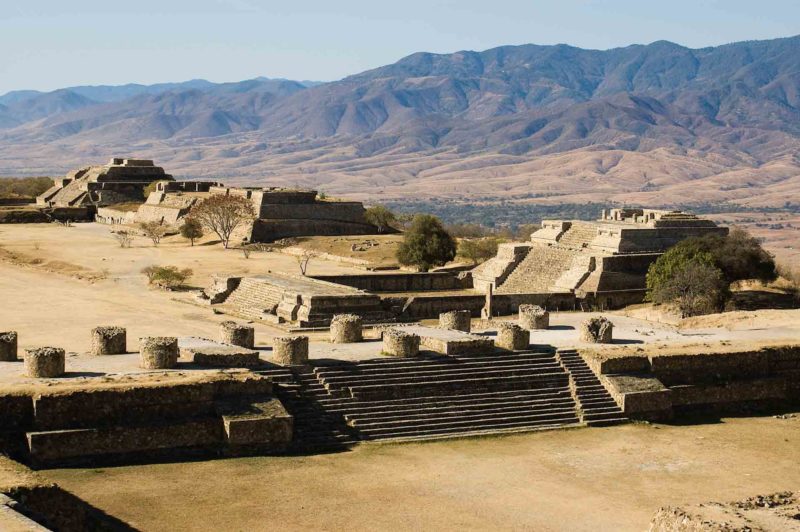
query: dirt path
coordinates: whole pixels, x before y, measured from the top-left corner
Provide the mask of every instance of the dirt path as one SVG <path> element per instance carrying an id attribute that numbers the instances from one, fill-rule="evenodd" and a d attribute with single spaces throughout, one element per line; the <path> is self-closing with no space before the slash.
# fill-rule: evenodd
<path id="1" fill-rule="evenodd" d="M 44 475 L 112 514 L 144 530 L 498 530 L 643 531 L 654 512 L 662 505 L 739 499 L 756 494 L 800 487 L 800 468 L 796 467 L 800 442 L 800 419 L 761 418 L 729 419 L 717 424 L 677 426 L 636 425 L 539 433 L 503 437 L 417 444 L 363 446 L 349 453 L 300 457 L 251 458 L 85 470 L 53 470 Z"/>

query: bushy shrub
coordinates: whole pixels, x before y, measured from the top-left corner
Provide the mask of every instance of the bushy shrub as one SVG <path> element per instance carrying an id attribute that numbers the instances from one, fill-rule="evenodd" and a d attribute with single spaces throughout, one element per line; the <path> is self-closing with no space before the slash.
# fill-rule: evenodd
<path id="1" fill-rule="evenodd" d="M 193 271 L 188 268 L 181 269 L 174 266 L 162 266 L 152 265 L 143 269 L 142 273 L 146 275 L 149 284 L 164 289 L 174 289 L 183 286 L 188 279 L 193 275 Z"/>

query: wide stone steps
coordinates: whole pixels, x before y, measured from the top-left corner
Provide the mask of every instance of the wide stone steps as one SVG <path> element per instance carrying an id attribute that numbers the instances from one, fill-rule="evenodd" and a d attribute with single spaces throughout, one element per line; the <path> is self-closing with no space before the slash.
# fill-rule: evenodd
<path id="1" fill-rule="evenodd" d="M 524 403 L 569 400 L 573 400 L 568 390 L 561 390 L 553 391 L 545 388 L 544 390 L 498 392 L 479 394 L 465 394 L 453 396 L 444 396 L 424 397 L 386 401 L 374 401 L 364 404 L 351 399 L 344 402 L 329 403 L 323 400 L 319 402 L 325 405 L 327 410 L 332 412 L 345 411 L 352 414 L 389 411 L 396 412 L 415 412 L 427 409 L 436 409 L 479 405 L 489 402 L 495 402 L 510 401 Z"/>
<path id="2" fill-rule="evenodd" d="M 296 384 L 282 384 L 277 387 L 277 394 L 286 408 L 294 416 L 294 436 L 291 451 L 298 453 L 343 450 L 356 443 L 359 439 L 347 425 L 344 418 L 340 414 L 329 412 L 317 402 L 317 394 L 306 392 L 306 386 L 311 385 L 316 385 L 317 381 L 313 373 L 303 373 L 299 370 L 292 370 L 292 375 Z"/>
<path id="3" fill-rule="evenodd" d="M 561 429 L 584 427 L 586 425 L 576 420 L 571 422 L 567 421 L 554 423 L 539 423 L 513 422 L 505 424 L 499 424 L 481 429 L 463 429 L 456 431 L 436 431 L 415 433 L 385 433 L 370 440 L 391 443 L 400 443 L 424 441 L 430 441 L 474 437 L 481 437 L 508 434 L 516 434 Z"/>
<path id="4" fill-rule="evenodd" d="M 488 418 L 512 416 L 518 414 L 527 415 L 534 411 L 540 411 L 548 413 L 563 412 L 575 413 L 574 402 L 567 400 L 560 403 L 534 404 L 510 404 L 493 405 L 481 404 L 470 407 L 431 409 L 415 412 L 376 412 L 369 415 L 348 413 L 344 416 L 351 424 L 359 429 L 374 425 L 387 425 L 431 423 L 455 419 L 459 421 L 474 418 Z"/>
<path id="5" fill-rule="evenodd" d="M 548 292 L 553 286 L 562 273 L 570 268 L 575 254 L 573 250 L 547 246 L 533 246 L 524 260 L 520 262 L 497 289 L 497 293 L 507 294 L 518 293 L 533 293 Z"/>
<path id="6" fill-rule="evenodd" d="M 523 416 L 504 418 L 493 417 L 481 420 L 469 420 L 460 423 L 456 422 L 434 425 L 400 427 L 390 428 L 360 428 L 359 431 L 364 439 L 371 440 L 390 439 L 414 437 L 420 438 L 449 435 L 464 435 L 479 432 L 487 434 L 500 429 L 526 429 L 531 430 L 545 428 L 559 428 L 578 424 L 580 419 L 573 413 L 559 417 Z"/>
<path id="7" fill-rule="evenodd" d="M 258 320 L 262 319 L 264 312 L 268 312 L 280 304 L 283 298 L 284 294 L 283 290 L 273 285 L 261 281 L 256 278 L 243 278 L 238 286 L 228 297 L 225 302 L 226 305 L 236 310 L 238 314 L 242 315 L 251 319 Z"/>

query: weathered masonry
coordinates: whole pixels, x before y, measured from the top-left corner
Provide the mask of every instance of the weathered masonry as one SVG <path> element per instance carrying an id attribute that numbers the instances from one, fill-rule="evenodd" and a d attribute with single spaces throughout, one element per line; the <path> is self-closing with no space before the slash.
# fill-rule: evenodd
<path id="1" fill-rule="evenodd" d="M 64 178 L 56 180 L 55 185 L 37 198 L 37 204 L 41 206 L 58 207 L 70 207 L 103 206 L 128 202 L 140 202 L 144 199 L 144 187 L 155 181 L 169 181 L 173 179 L 171 175 L 165 173 L 163 168 L 154 165 L 152 160 L 113 158 L 105 165 L 84 167 L 69 173 Z"/>
<path id="2" fill-rule="evenodd" d="M 686 238 L 711 234 L 727 234 L 728 229 L 718 226 L 713 222 L 685 212 L 642 209 L 605 209 L 600 219 L 594 222 L 553 220 L 543 220 L 541 228 L 533 233 L 529 242 L 501 244 L 496 257 L 473 269 L 472 276 L 475 289 L 484 292 L 491 283 L 497 295 L 536 293 L 571 294 L 586 305 L 604 308 L 614 308 L 642 301 L 645 291 L 645 276 L 649 265 L 670 247 Z"/>

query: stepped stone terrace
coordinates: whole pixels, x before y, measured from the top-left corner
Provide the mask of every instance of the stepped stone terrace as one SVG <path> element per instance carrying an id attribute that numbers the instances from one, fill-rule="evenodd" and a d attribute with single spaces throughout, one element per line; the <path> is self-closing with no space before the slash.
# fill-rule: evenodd
<path id="1" fill-rule="evenodd" d="M 169 181 L 174 179 L 151 160 L 123 158 L 113 158 L 105 165 L 84 167 L 71 172 L 61 179 L 57 179 L 53 187 L 46 191 L 36 199 L 39 206 L 59 207 L 71 207 L 102 206 L 134 201 L 144 201 L 144 188 L 154 181 Z"/>
<path id="2" fill-rule="evenodd" d="M 609 209 L 603 211 L 601 218 L 595 222 L 554 220 L 543 220 L 540 229 L 532 234 L 529 242 L 501 244 L 496 257 L 472 270 L 474 289 L 484 292 L 490 284 L 497 294 L 523 294 L 533 292 L 560 294 L 572 294 L 581 305 L 613 308 L 643 301 L 645 289 L 645 276 L 649 265 L 669 248 L 683 239 L 710 234 L 727 234 L 728 228 L 719 227 L 713 222 L 685 212 L 643 209 Z"/>

